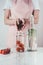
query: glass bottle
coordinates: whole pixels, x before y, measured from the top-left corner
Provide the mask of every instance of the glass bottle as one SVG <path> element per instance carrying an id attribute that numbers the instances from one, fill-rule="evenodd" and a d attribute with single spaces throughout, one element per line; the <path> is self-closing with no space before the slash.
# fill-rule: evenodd
<path id="1" fill-rule="evenodd" d="M 28 35 L 29 39 L 28 37 L 29 41 L 29 46 L 30 50 L 37 50 L 37 27 L 34 23 L 34 19 L 33 16 L 31 16 L 30 21 L 30 29 L 28 31 Z"/>

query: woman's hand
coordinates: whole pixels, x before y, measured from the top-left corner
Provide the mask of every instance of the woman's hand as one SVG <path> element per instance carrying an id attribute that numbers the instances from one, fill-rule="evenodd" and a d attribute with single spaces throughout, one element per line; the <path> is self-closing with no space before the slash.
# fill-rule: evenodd
<path id="1" fill-rule="evenodd" d="M 29 28 L 30 27 L 30 23 L 29 19 L 21 19 L 23 20 L 18 19 L 16 22 L 17 28 L 19 30 L 25 30 Z"/>
<path id="2" fill-rule="evenodd" d="M 34 24 L 38 24 L 39 16 L 39 10 L 34 10 Z"/>
<path id="3" fill-rule="evenodd" d="M 17 19 L 16 23 L 18 31 L 19 30 L 21 30 L 23 26 L 24 25 L 22 20 L 21 19 Z"/>
<path id="4" fill-rule="evenodd" d="M 22 30 L 25 30 L 29 28 L 30 27 L 30 23 L 29 19 L 24 19 L 23 23 L 24 27 L 23 25 Z"/>

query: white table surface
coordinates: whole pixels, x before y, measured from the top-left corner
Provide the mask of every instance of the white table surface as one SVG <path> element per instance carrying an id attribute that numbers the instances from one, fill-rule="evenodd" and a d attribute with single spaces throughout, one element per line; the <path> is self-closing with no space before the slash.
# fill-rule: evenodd
<path id="1" fill-rule="evenodd" d="M 18 53 L 14 53 L 14 52 L 7 55 L 1 55 L 0 53 L 0 65 L 43 65 L 43 48 L 38 48 L 37 52 L 30 52 Z"/>

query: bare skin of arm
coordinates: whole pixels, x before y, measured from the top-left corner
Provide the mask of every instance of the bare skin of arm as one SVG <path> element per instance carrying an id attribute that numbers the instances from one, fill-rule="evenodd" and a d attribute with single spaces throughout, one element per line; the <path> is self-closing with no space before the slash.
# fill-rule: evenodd
<path id="1" fill-rule="evenodd" d="M 34 10 L 34 24 L 38 24 L 39 18 L 40 10 Z"/>
<path id="2" fill-rule="evenodd" d="M 4 15 L 4 23 L 7 25 L 15 25 L 16 23 L 16 19 L 12 19 L 8 18 L 11 16 L 11 11 L 7 9 L 6 8 Z"/>

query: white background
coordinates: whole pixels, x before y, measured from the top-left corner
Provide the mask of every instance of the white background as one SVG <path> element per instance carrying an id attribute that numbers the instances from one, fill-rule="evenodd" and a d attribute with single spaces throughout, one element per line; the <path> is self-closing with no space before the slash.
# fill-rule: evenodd
<path id="1" fill-rule="evenodd" d="M 3 8 L 6 0 L 0 0 L 0 48 L 6 47 L 6 37 L 8 29 L 8 26 L 4 25 L 4 21 L 3 18 L 4 20 L 3 12 L 4 14 Z M 37 35 L 38 39 L 38 46 L 43 46 L 43 0 L 39 0 L 40 8 L 40 17 L 38 26 L 37 30 L 38 28 L 38 37 Z"/>

